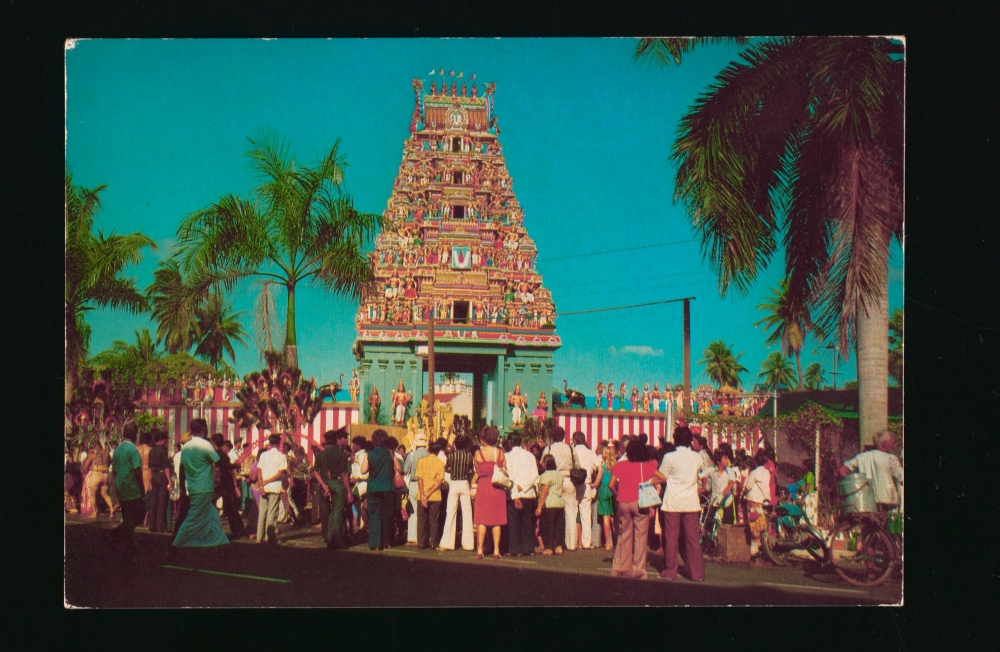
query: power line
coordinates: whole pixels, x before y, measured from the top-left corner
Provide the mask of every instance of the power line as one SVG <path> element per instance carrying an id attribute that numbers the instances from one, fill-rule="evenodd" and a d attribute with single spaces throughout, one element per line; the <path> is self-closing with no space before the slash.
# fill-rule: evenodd
<path id="1" fill-rule="evenodd" d="M 653 248 L 696 242 L 693 238 L 687 240 L 624 248 L 615 250 L 602 251 L 568 255 L 564 256 L 552 257 L 538 258 L 538 262 L 544 262 L 569 259 L 589 256 L 602 255 L 632 251 Z"/>
<path id="2" fill-rule="evenodd" d="M 687 300 L 694 300 L 696 297 L 691 296 L 666 300 L 621 306 L 600 308 L 594 309 L 557 313 L 555 316 L 560 317 L 572 315 L 610 311 L 627 309 L 657 305 Z"/>

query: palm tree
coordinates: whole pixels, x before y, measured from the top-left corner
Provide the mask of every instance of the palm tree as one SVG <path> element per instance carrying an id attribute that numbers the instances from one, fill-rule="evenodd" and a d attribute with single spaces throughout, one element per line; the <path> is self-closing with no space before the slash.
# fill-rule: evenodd
<path id="1" fill-rule="evenodd" d="M 903 48 L 884 38 L 774 38 L 749 45 L 741 54 L 742 61 L 730 63 L 682 119 L 672 156 L 678 165 L 675 196 L 686 204 L 695 229 L 700 233 L 704 254 L 717 271 L 722 295 L 732 286 L 745 295 L 777 249 L 779 236 L 783 238 L 789 307 L 793 314 L 803 314 L 802 307 L 810 306 L 820 332 L 837 332 L 844 357 L 852 340 L 856 345 L 861 443 L 869 443 L 876 431 L 887 427 L 887 327 L 888 253 L 890 241 L 902 236 L 903 94 Z M 656 57 L 655 52 L 683 52 L 674 39 L 663 39 L 657 44 L 641 39 L 635 56 L 670 66 L 670 57 Z"/>
<path id="2" fill-rule="evenodd" d="M 781 352 L 771 352 L 761 365 L 762 372 L 758 374 L 758 378 L 763 378 L 765 384 L 769 391 L 775 391 L 781 386 L 790 387 L 796 383 L 795 371 L 789 359 L 783 356 Z"/>
<path id="3" fill-rule="evenodd" d="M 161 358 L 161 354 L 148 328 L 135 329 L 135 343 L 131 344 L 123 340 L 116 340 L 112 343 L 112 347 L 93 356 L 89 362 L 91 366 L 111 370 L 115 380 L 122 383 L 130 377 L 141 385 L 146 382 L 146 372 L 150 365 Z"/>
<path id="4" fill-rule="evenodd" d="M 186 217 L 178 228 L 180 255 L 185 271 L 199 274 L 203 279 L 200 290 L 203 297 L 214 282 L 231 288 L 237 279 L 256 276 L 271 280 L 284 286 L 287 294 L 285 353 L 290 366 L 297 367 L 295 312 L 295 291 L 300 282 L 319 282 L 327 289 L 341 296 L 358 297 L 373 278 L 369 260 L 361 248 L 382 224 L 381 216 L 357 212 L 342 186 L 345 163 L 338 140 L 315 167 L 298 166 L 290 156 L 288 144 L 267 130 L 250 139 L 249 157 L 262 182 L 248 199 L 228 194 L 215 203 Z"/>
<path id="5" fill-rule="evenodd" d="M 889 321 L 889 329 L 888 333 L 889 341 L 888 366 L 888 375 L 898 384 L 902 384 L 903 372 L 903 339 L 904 315 L 902 309 L 897 309 L 893 311 Z"/>
<path id="6" fill-rule="evenodd" d="M 147 289 L 147 295 L 151 308 L 152 317 L 158 323 L 156 335 L 157 344 L 162 342 L 169 353 L 188 351 L 193 345 L 199 335 L 197 331 L 198 325 L 197 315 L 198 301 L 195 293 L 184 280 L 178 262 L 172 258 L 161 262 L 154 274 L 154 281 Z"/>
<path id="7" fill-rule="evenodd" d="M 732 345 L 726 345 L 723 340 L 716 340 L 711 342 L 703 352 L 703 358 L 698 362 L 705 367 L 704 374 L 720 388 L 724 385 L 728 385 L 732 387 L 741 387 L 741 382 L 739 375 L 749 371 L 739 363 L 739 358 L 743 356 L 743 352 L 734 355 L 732 351 Z"/>
<path id="8" fill-rule="evenodd" d="M 798 389 L 803 389 L 800 355 L 805 341 L 805 335 L 811 328 L 808 310 L 804 305 L 800 306 L 804 313 L 793 313 L 788 298 L 788 279 L 783 279 L 778 288 L 772 288 L 773 296 L 769 302 L 758 304 L 757 309 L 769 311 L 768 316 L 755 323 L 755 327 L 762 324 L 765 332 L 773 328 L 765 341 L 769 346 L 776 343 L 780 343 L 781 351 L 786 355 L 794 354 L 797 373 L 799 380 Z"/>
<path id="9" fill-rule="evenodd" d="M 101 205 L 100 194 L 107 186 L 102 185 L 89 189 L 74 185 L 71 173 L 67 172 L 65 178 L 66 253 L 65 258 L 65 330 L 66 346 L 64 403 L 69 404 L 82 369 L 86 366 L 91 330 L 85 314 L 93 309 L 108 308 L 120 309 L 139 314 L 147 309 L 147 302 L 136 286 L 135 279 L 123 276 L 124 269 L 141 261 L 146 247 L 156 250 L 155 242 L 139 232 L 128 235 L 93 233 L 94 220 Z"/>
<path id="10" fill-rule="evenodd" d="M 195 354 L 209 361 L 213 368 L 218 369 L 226 353 L 235 365 L 234 341 L 246 346 L 247 334 L 238 318 L 241 313 L 232 314 L 232 306 L 225 304 L 220 292 L 212 292 L 204 303 L 196 309 L 199 340 Z"/>
<path id="11" fill-rule="evenodd" d="M 805 374 L 805 386 L 811 390 L 817 390 L 822 388 L 825 382 L 825 371 L 820 363 L 814 362 L 806 367 Z"/>

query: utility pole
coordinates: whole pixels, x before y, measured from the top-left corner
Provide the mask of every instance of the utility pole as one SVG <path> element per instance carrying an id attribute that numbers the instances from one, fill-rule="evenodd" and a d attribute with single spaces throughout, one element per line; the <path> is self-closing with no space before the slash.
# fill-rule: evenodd
<path id="1" fill-rule="evenodd" d="M 833 350 L 833 370 L 831 374 L 833 377 L 833 389 L 836 390 L 837 388 L 837 382 L 836 378 L 839 373 L 837 370 L 837 352 L 839 347 L 835 344 L 828 344 L 825 348 Z"/>
<path id="2" fill-rule="evenodd" d="M 427 350 L 429 389 L 429 399 L 427 423 L 425 423 L 425 434 L 429 439 L 436 434 L 436 417 L 434 405 L 435 405 L 435 372 L 434 349 L 434 315 L 432 310 L 429 318 L 428 327 L 428 345 Z"/>
<path id="3" fill-rule="evenodd" d="M 683 301 L 683 371 L 684 393 L 683 409 L 685 413 L 689 413 L 691 405 L 690 401 L 691 397 L 690 358 L 690 299 L 686 298 Z"/>

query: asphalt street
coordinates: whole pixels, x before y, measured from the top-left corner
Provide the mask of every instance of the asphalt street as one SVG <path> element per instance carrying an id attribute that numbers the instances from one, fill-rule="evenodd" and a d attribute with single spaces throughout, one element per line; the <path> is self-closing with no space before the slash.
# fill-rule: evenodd
<path id="1" fill-rule="evenodd" d="M 105 541 L 104 532 L 114 526 L 104 515 L 96 520 L 67 515 L 65 533 L 65 602 L 72 607 L 307 607 L 446 606 L 769 605 L 872 605 L 901 603 L 901 581 L 893 577 L 882 586 L 865 590 L 845 584 L 833 572 L 802 561 L 781 567 L 708 561 L 706 582 L 695 583 L 680 577 L 675 582 L 658 579 L 663 557 L 651 551 L 646 581 L 610 577 L 611 553 L 603 550 L 576 551 L 557 557 L 527 557 L 477 560 L 474 551 L 439 552 L 402 546 L 378 554 L 362 543 L 342 552 L 326 550 L 319 533 L 309 528 L 283 529 L 280 547 L 240 540 L 227 547 L 222 554 L 207 550 L 187 550 L 176 560 L 166 561 L 171 536 L 137 530 L 140 548 L 137 554 L 115 552 Z M 418 592 L 398 591 L 401 586 L 425 587 Z"/>

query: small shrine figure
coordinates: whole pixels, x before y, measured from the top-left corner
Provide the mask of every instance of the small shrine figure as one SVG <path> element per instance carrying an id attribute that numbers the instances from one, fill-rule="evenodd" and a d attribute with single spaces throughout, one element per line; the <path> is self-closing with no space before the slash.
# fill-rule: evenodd
<path id="1" fill-rule="evenodd" d="M 402 379 L 400 379 L 398 387 L 393 393 L 392 397 L 393 411 L 393 425 L 404 425 L 406 410 L 409 403 L 409 394 L 407 393 Z"/>
<path id="2" fill-rule="evenodd" d="M 230 388 L 230 381 L 227 374 L 223 377 L 222 386 L 222 393 L 223 401 L 230 401 L 230 396 L 229 392 Z"/>
<path id="3" fill-rule="evenodd" d="M 597 410 L 602 409 L 602 403 L 604 391 L 605 387 L 603 383 L 599 381 L 597 385 L 596 391 L 595 406 Z"/>
<path id="4" fill-rule="evenodd" d="M 532 417 L 541 420 L 546 418 L 548 413 L 548 403 L 543 389 L 540 394 L 534 410 L 531 414 Z"/>
<path id="5" fill-rule="evenodd" d="M 607 388 L 607 395 L 608 411 L 613 410 L 613 404 L 615 393 L 615 389 L 613 383 L 609 381 Z"/>
<path id="6" fill-rule="evenodd" d="M 630 397 L 630 406 L 632 412 L 636 412 L 638 404 L 639 398 L 639 393 L 637 385 L 633 385 Z"/>
<path id="7" fill-rule="evenodd" d="M 186 374 L 182 374 L 180 383 L 181 387 L 181 398 L 186 401 L 187 397 L 188 379 Z"/>
<path id="8" fill-rule="evenodd" d="M 627 384 L 624 382 L 622 382 L 619 387 L 620 405 L 620 409 L 624 411 L 626 408 Z"/>
<path id="9" fill-rule="evenodd" d="M 357 403 L 359 399 L 360 389 L 360 381 L 357 374 L 357 369 L 352 370 L 352 377 L 349 382 L 348 389 L 352 403 Z"/>
<path id="10" fill-rule="evenodd" d="M 658 383 L 654 383 L 654 387 L 651 394 L 652 408 L 653 413 L 659 413 L 659 407 L 661 395 L 659 390 Z"/>
<path id="11" fill-rule="evenodd" d="M 642 411 L 647 413 L 650 412 L 651 404 L 651 396 L 649 388 L 648 383 L 644 383 L 644 387 L 642 391 L 641 397 L 641 401 Z"/>
<path id="12" fill-rule="evenodd" d="M 369 422 L 370 423 L 378 424 L 378 415 L 381 403 L 377 388 L 373 386 L 368 401 L 370 409 Z"/>
<path id="13" fill-rule="evenodd" d="M 523 411 L 521 397 L 520 386 L 519 382 L 516 383 L 514 392 L 508 392 L 508 404 L 511 408 L 512 411 L 513 425 L 520 425 L 523 420 Z"/>

